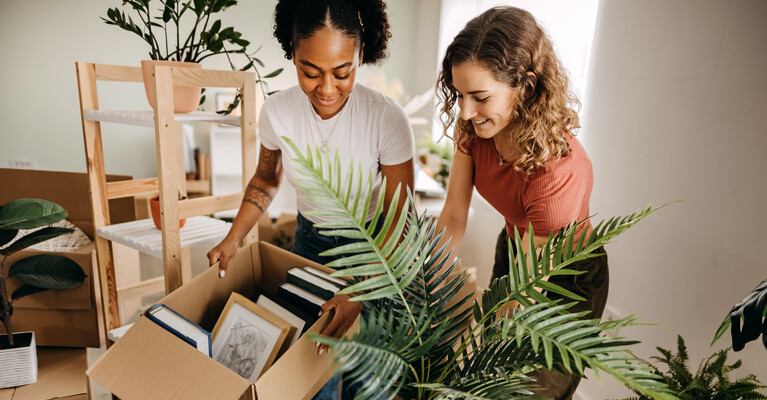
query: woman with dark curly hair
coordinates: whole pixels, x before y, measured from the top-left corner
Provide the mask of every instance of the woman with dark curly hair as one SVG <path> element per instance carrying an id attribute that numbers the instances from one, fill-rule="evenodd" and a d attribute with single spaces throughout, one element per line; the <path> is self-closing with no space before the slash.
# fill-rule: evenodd
<path id="1" fill-rule="evenodd" d="M 406 187 L 413 187 L 413 173 L 414 141 L 411 127 L 404 111 L 389 98 L 378 92 L 354 82 L 357 71 L 362 64 L 374 64 L 384 59 L 390 35 L 385 3 L 381 0 L 281 0 L 276 4 L 274 34 L 284 50 L 286 58 L 294 62 L 298 79 L 298 85 L 271 95 L 261 110 L 259 126 L 261 145 L 257 168 L 247 187 L 238 213 L 227 236 L 208 253 L 210 265 L 219 262 L 222 277 L 229 261 L 236 252 L 240 243 L 269 205 L 278 189 L 284 169 L 287 179 L 292 182 L 301 177 L 292 164 L 295 154 L 281 137 L 287 136 L 301 149 L 309 147 L 320 149 L 325 157 L 339 156 L 343 167 L 359 166 L 373 173 L 373 199 L 367 212 L 370 220 L 375 210 L 382 179 L 387 178 L 384 210 L 388 209 L 398 184 L 402 186 L 400 204 L 406 200 Z M 333 218 L 306 215 L 307 211 L 316 210 L 318 206 L 299 197 L 297 204 L 298 216 L 292 252 L 324 264 L 333 259 L 317 255 L 323 251 L 349 243 L 353 240 L 320 235 L 312 224 Z M 339 337 L 353 322 L 360 309 L 359 303 L 348 301 L 348 296 L 336 296 L 322 307 L 323 313 L 335 308 L 334 318 L 320 334 Z"/>
<path id="2" fill-rule="evenodd" d="M 528 224 L 533 227 L 533 239 L 537 246 L 545 243 L 550 232 L 556 232 L 569 224 L 589 218 L 589 203 L 593 182 L 592 164 L 573 132 L 580 127 L 577 112 L 580 103 L 569 90 L 566 73 L 555 53 L 548 37 L 529 12 L 513 7 L 497 7 L 489 10 L 470 21 L 447 48 L 438 80 L 438 95 L 442 101 L 441 116 L 445 132 L 454 125 L 454 140 L 457 148 L 452 164 L 446 202 L 439 219 L 439 228 L 445 227 L 452 246 L 459 248 L 464 235 L 473 187 L 505 217 L 506 225 L 498 239 L 493 280 L 509 273 L 507 238 L 517 228 L 523 243 L 530 243 Z M 600 249 L 601 256 L 576 263 L 570 267 L 585 272 L 581 275 L 553 277 L 549 280 L 587 299 L 571 308 L 569 312 L 590 311 L 584 318 L 599 318 L 604 310 L 608 289 L 607 255 Z M 577 376 L 566 376 L 541 370 L 533 374 L 540 388 L 535 395 L 560 399 L 570 399 L 581 378 Z M 578 229 L 578 235 L 588 234 L 592 226 L 587 222 Z M 549 298 L 559 298 L 550 292 Z M 454 108 L 457 102 L 460 112 Z"/>

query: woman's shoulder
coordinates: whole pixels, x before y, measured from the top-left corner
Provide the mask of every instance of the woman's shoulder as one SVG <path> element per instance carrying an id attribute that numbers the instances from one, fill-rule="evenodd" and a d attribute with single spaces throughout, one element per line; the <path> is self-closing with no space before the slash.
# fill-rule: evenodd
<path id="1" fill-rule="evenodd" d="M 567 140 L 570 150 L 569 155 L 552 162 L 545 166 L 542 172 L 545 174 L 551 174 L 585 176 L 590 176 L 593 174 L 591 162 L 583 146 L 576 136 L 569 134 Z"/>
<path id="2" fill-rule="evenodd" d="M 365 85 L 360 83 L 356 83 L 354 89 L 355 101 L 372 109 L 375 109 L 389 111 L 395 111 L 404 114 L 402 109 L 394 100 L 380 92 Z"/>

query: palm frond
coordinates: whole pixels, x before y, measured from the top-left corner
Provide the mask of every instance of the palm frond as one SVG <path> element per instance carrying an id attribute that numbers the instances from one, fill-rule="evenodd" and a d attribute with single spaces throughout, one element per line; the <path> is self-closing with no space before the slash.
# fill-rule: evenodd
<path id="1" fill-rule="evenodd" d="M 502 369 L 479 371 L 446 384 L 435 383 L 417 384 L 415 386 L 427 389 L 437 394 L 435 399 L 442 400 L 454 399 L 477 400 L 514 399 L 542 399 L 533 395 L 531 390 L 535 388 L 534 379 L 518 373 L 509 373 Z"/>
<path id="2" fill-rule="evenodd" d="M 410 364 L 420 359 L 436 345 L 439 334 L 433 335 L 431 340 L 423 340 L 431 326 L 431 319 L 422 312 L 414 323 L 408 318 L 399 318 L 395 309 L 371 309 L 367 317 L 360 318 L 360 331 L 350 338 L 335 339 L 309 333 L 310 339 L 329 345 L 334 351 L 334 359 L 337 366 L 336 373 L 345 373 L 350 385 L 365 382 L 357 397 L 362 398 L 374 398 L 383 393 L 390 393 L 390 399 L 394 397 L 409 380 L 417 378 L 410 374 Z"/>
<path id="3" fill-rule="evenodd" d="M 523 337 L 530 336 L 533 351 L 543 354 L 545 360 L 544 367 L 553 370 L 556 362 L 569 372 L 583 375 L 585 365 L 596 371 L 604 371 L 633 390 L 657 399 L 670 399 L 675 398 L 661 376 L 655 373 L 655 370 L 633 355 L 626 347 L 638 342 L 604 336 L 596 336 L 601 332 L 634 324 L 634 317 L 605 322 L 579 319 L 584 313 L 559 313 L 574 304 L 558 304 L 552 301 L 547 301 L 524 309 L 508 318 L 501 320 L 500 339 L 514 338 L 519 345 Z"/>

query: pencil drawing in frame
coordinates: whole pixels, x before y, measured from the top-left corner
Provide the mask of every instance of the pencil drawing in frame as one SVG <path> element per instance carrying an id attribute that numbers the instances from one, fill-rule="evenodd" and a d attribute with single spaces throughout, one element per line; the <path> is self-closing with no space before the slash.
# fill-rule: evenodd
<path id="1" fill-rule="evenodd" d="M 212 332 L 212 353 L 214 359 L 228 368 L 251 382 L 255 382 L 262 373 L 274 362 L 283 343 L 287 339 L 294 327 L 274 314 L 243 296 L 237 293 L 232 293 Z"/>

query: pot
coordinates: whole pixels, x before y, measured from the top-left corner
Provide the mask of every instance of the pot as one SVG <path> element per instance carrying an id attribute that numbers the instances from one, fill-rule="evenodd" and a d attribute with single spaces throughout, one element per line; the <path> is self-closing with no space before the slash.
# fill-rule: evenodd
<path id="1" fill-rule="evenodd" d="M 161 230 L 161 224 L 160 215 L 161 217 L 159 201 L 159 196 L 156 196 L 150 199 L 150 210 L 153 221 L 156 227 Z M 185 224 L 187 218 L 179 219 L 179 228 L 182 228 Z"/>
<path id="2" fill-rule="evenodd" d="M 33 383 L 37 381 L 37 365 L 36 346 L 34 332 L 23 332 L 14 334 L 14 347 L 9 347 L 7 334 L 0 335 L 0 388 L 16 387 Z"/>
<path id="3" fill-rule="evenodd" d="M 157 60 L 141 60 L 141 66 L 145 89 L 148 101 L 153 109 L 156 107 L 155 88 L 153 76 L 154 66 L 160 65 L 165 66 L 193 68 L 202 68 L 200 63 Z M 173 86 L 174 113 L 189 113 L 196 110 L 199 104 L 201 93 L 201 87 L 179 86 Z"/>

